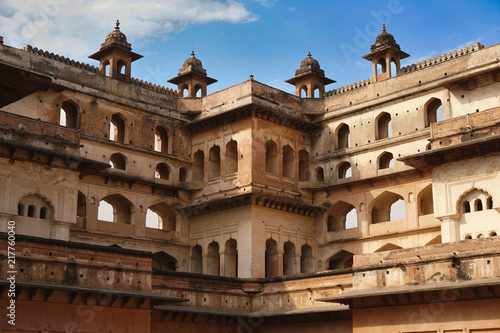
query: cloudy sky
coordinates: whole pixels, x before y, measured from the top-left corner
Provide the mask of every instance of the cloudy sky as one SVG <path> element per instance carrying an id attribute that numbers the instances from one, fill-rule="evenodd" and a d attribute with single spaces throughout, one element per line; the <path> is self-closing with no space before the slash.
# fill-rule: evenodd
<path id="1" fill-rule="evenodd" d="M 331 89 L 371 77 L 371 64 L 360 58 L 369 52 L 370 46 L 381 31 L 382 20 L 386 22 L 388 32 L 392 33 L 403 50 L 412 56 L 403 62 L 403 66 L 477 42 L 490 46 L 500 42 L 500 1 L 421 1 L 389 0 L 385 1 L 367 0 L 358 1 L 326 0 L 153 0 L 146 1 L 105 0 L 0 0 L 0 34 L 8 46 L 21 47 L 27 44 L 95 65 L 96 61 L 86 58 L 98 50 L 107 33 L 113 30 L 117 18 L 121 21 L 120 27 L 135 51 L 145 56 L 132 65 L 132 75 L 137 78 L 174 88 L 165 81 L 174 77 L 193 48 L 210 76 L 220 80 L 208 88 L 210 93 L 247 80 L 252 73 L 258 81 L 292 93 L 295 89 L 283 81 L 292 77 L 309 50 L 320 63 L 327 76 L 338 82 L 327 87 Z"/>

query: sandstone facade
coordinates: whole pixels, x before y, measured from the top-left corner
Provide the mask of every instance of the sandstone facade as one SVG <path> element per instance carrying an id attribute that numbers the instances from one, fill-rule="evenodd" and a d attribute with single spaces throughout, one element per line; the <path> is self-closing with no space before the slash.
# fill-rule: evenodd
<path id="1" fill-rule="evenodd" d="M 207 86 L 215 82 L 193 52 L 170 82 L 179 86 L 177 91 L 130 77 L 132 62 L 142 57 L 134 52 L 118 24 L 91 58 L 100 62 L 98 68 L 29 46 L 19 49 L 0 43 L 0 219 L 3 293 L 0 304 L 4 310 L 9 304 L 8 232 L 16 225 L 16 327 L 0 322 L 1 332 L 358 332 L 500 332 L 500 273 L 499 269 L 500 227 L 500 126 L 500 44 L 488 47 L 477 44 L 402 68 L 399 60 L 408 57 L 385 27 L 364 59 L 372 62 L 373 78 L 329 91 L 325 87 L 335 81 L 327 77 L 310 53 L 287 82 L 296 86 L 295 96 L 258 82 L 252 77 L 240 84 L 208 95 Z"/>

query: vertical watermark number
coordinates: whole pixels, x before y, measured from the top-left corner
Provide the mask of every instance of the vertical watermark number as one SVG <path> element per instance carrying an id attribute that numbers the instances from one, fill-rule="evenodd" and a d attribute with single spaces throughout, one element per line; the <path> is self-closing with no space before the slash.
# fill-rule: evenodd
<path id="1" fill-rule="evenodd" d="M 7 320 L 8 324 L 15 326 L 16 316 L 16 301 L 15 297 L 16 293 L 16 276 L 17 272 L 16 267 L 16 261 L 15 248 L 16 244 L 15 221 L 9 221 L 8 223 L 7 260 L 7 266 L 8 264 L 7 272 L 8 276 L 7 280 L 9 284 L 8 289 L 8 294 L 9 302 L 7 308 Z"/>

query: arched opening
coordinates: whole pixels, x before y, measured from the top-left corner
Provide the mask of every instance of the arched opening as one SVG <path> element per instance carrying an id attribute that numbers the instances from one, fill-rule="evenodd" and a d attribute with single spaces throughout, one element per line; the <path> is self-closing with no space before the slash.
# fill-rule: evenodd
<path id="1" fill-rule="evenodd" d="M 191 259 L 190 257 L 191 263 L 191 272 L 193 273 L 202 274 L 203 263 L 202 260 L 202 247 L 199 245 L 194 245 L 191 251 Z"/>
<path id="2" fill-rule="evenodd" d="M 476 212 L 478 211 L 482 211 L 483 209 L 483 205 L 481 199 L 480 200 L 479 198 L 474 201 L 474 207 Z"/>
<path id="3" fill-rule="evenodd" d="M 220 178 L 221 168 L 220 147 L 216 145 L 214 145 L 214 146 L 210 148 L 209 153 L 208 170 L 208 174 L 209 180 L 213 180 L 219 178 Z"/>
<path id="4" fill-rule="evenodd" d="M 185 98 L 189 96 L 189 88 L 187 84 L 183 84 L 185 85 L 181 86 L 180 90 L 181 96 Z"/>
<path id="5" fill-rule="evenodd" d="M 349 162 L 342 162 L 338 167 L 338 179 L 342 179 L 347 178 L 352 176 L 352 172 L 351 165 Z"/>
<path id="6" fill-rule="evenodd" d="M 464 239 L 468 240 L 472 239 L 472 236 L 468 234 L 469 235 L 465 235 L 464 238 Z"/>
<path id="7" fill-rule="evenodd" d="M 379 139 L 389 138 L 392 137 L 391 115 L 385 112 L 383 112 L 377 117 L 376 122 L 377 134 L 376 138 Z"/>
<path id="8" fill-rule="evenodd" d="M 301 273 L 311 273 L 314 271 L 313 266 L 312 248 L 307 244 L 303 244 L 301 248 L 301 256 L 300 261 L 301 269 Z"/>
<path id="9" fill-rule="evenodd" d="M 110 158 L 110 162 L 111 168 L 117 169 L 120 170 L 126 170 L 126 157 L 123 155 L 119 153 L 113 153 Z"/>
<path id="10" fill-rule="evenodd" d="M 491 237 L 497 236 L 497 233 L 495 231 L 491 231 L 489 234 L 490 238 Z"/>
<path id="11" fill-rule="evenodd" d="M 314 87 L 313 90 L 313 98 L 319 98 L 320 96 L 320 89 L 316 87 Z"/>
<path id="12" fill-rule="evenodd" d="M 491 195 L 483 190 L 473 188 L 468 191 L 462 195 L 457 203 L 457 210 L 461 213 L 479 212 L 480 211 L 491 209 L 493 208 L 493 201 Z"/>
<path id="13" fill-rule="evenodd" d="M 387 72 L 386 59 L 384 58 L 380 58 L 377 62 L 377 76 L 382 75 L 380 74 L 385 74 Z M 385 77 L 386 76 L 382 77 L 385 78 Z"/>
<path id="14" fill-rule="evenodd" d="M 425 188 L 419 193 L 417 198 L 419 205 L 419 213 L 418 211 L 419 216 L 424 215 L 433 214 L 433 202 L 432 185 L 430 185 Z"/>
<path id="15" fill-rule="evenodd" d="M 123 78 L 125 77 L 126 69 L 126 63 L 122 60 L 118 60 L 117 63 L 117 74 L 119 74 L 119 77 Z"/>
<path id="16" fill-rule="evenodd" d="M 162 251 L 160 252 L 154 253 L 152 257 L 152 269 L 154 272 L 169 271 L 175 271 L 177 270 L 178 262 L 175 258 L 168 254 Z"/>
<path id="17" fill-rule="evenodd" d="M 440 99 L 435 98 L 431 98 L 424 106 L 425 112 L 425 127 L 429 127 L 431 123 L 432 123 L 444 120 L 443 119 L 442 103 Z"/>
<path id="18" fill-rule="evenodd" d="M 17 211 L 19 216 L 26 216 L 32 218 L 36 218 L 48 220 L 52 219 L 53 213 L 53 209 L 51 205 L 44 199 L 38 195 L 31 194 L 26 196 L 19 201 L 17 205 Z"/>
<path id="19" fill-rule="evenodd" d="M 350 130 L 348 125 L 346 124 L 341 124 L 337 129 L 337 149 L 344 149 L 350 147 Z"/>
<path id="20" fill-rule="evenodd" d="M 110 69 L 110 63 L 109 59 L 106 59 L 101 65 L 101 73 L 109 77 L 110 75 L 109 71 Z"/>
<path id="21" fill-rule="evenodd" d="M 287 145 L 283 147 L 283 177 L 294 179 L 295 177 L 295 165 L 294 150 L 288 145 Z"/>
<path id="22" fill-rule="evenodd" d="M 40 212 L 39 217 L 41 219 L 47 219 L 48 209 L 48 208 L 44 206 L 40 208 Z"/>
<path id="23" fill-rule="evenodd" d="M 192 177 L 193 181 L 203 181 L 204 179 L 204 152 L 200 150 L 198 150 L 194 155 L 193 160 Z"/>
<path id="24" fill-rule="evenodd" d="M 395 193 L 389 192 L 384 192 L 375 199 L 372 204 L 371 216 L 372 218 L 372 224 L 400 220 L 406 218 L 406 214 L 405 203 L 403 197 Z"/>
<path id="25" fill-rule="evenodd" d="M 86 198 L 84 194 L 82 192 L 78 191 L 77 202 L 77 219 L 83 219 L 85 222 L 86 210 Z"/>
<path id="26" fill-rule="evenodd" d="M 155 173 L 155 178 L 158 179 L 169 180 L 170 172 L 170 170 L 167 164 L 165 163 L 160 163 L 156 166 Z"/>
<path id="27" fill-rule="evenodd" d="M 283 275 L 292 275 L 296 273 L 296 259 L 295 246 L 292 242 L 288 241 L 284 243 L 283 265 Z"/>
<path id="28" fill-rule="evenodd" d="M 491 196 L 489 196 L 486 201 L 486 209 L 493 209 L 493 200 Z"/>
<path id="29" fill-rule="evenodd" d="M 353 263 L 353 254 L 347 251 L 343 250 L 341 250 L 327 260 L 328 270 L 331 270 L 344 268 L 348 268 L 352 267 Z"/>
<path id="30" fill-rule="evenodd" d="M 98 220 L 117 223 L 126 224 L 131 224 L 132 214 L 132 205 L 130 201 L 122 196 L 118 194 L 114 194 L 108 196 L 104 198 L 99 202 L 98 215 Z"/>
<path id="31" fill-rule="evenodd" d="M 197 98 L 202 97 L 203 93 L 203 90 L 201 85 L 198 84 L 194 86 L 195 95 Z"/>
<path id="32" fill-rule="evenodd" d="M 237 278 L 237 261 L 238 257 L 237 244 L 236 240 L 232 238 L 225 242 L 224 263 L 224 270 L 225 276 L 230 277 Z"/>
<path id="33" fill-rule="evenodd" d="M 309 153 L 305 150 L 300 150 L 299 153 L 299 181 L 309 181 L 310 179 L 310 175 L 309 171 L 310 167 L 310 158 Z"/>
<path id="34" fill-rule="evenodd" d="M 322 167 L 317 167 L 315 171 L 315 181 L 320 182 L 324 182 L 325 178 L 324 177 L 324 171 Z"/>
<path id="35" fill-rule="evenodd" d="M 274 239 L 270 238 L 266 240 L 265 263 L 265 277 L 272 277 L 279 276 L 278 266 L 278 258 L 279 260 L 277 243 Z"/>
<path id="36" fill-rule="evenodd" d="M 402 247 L 396 245 L 391 243 L 387 243 L 378 249 L 373 252 L 377 253 L 375 252 L 381 252 L 395 250 L 402 249 Z"/>
<path id="37" fill-rule="evenodd" d="M 71 101 L 66 101 L 62 103 L 60 110 L 59 125 L 64 126 L 71 128 L 77 128 L 78 113 L 78 109 L 77 104 Z"/>
<path id="38" fill-rule="evenodd" d="M 220 264 L 219 243 L 214 241 L 208 245 L 207 258 L 207 274 L 212 275 L 216 275 L 217 277 L 220 273 Z"/>
<path id="39" fill-rule="evenodd" d="M 168 131 L 162 126 L 157 126 L 155 131 L 155 135 L 154 150 L 158 152 L 167 153 L 168 153 Z"/>
<path id="40" fill-rule="evenodd" d="M 27 216 L 30 217 L 34 218 L 38 217 L 36 215 L 36 209 L 35 205 L 29 205 L 28 207 L 28 211 Z"/>
<path id="41" fill-rule="evenodd" d="M 393 154 L 389 152 L 384 152 L 379 156 L 378 160 L 378 164 L 379 170 L 381 170 L 394 167 L 394 163 Z"/>
<path id="42" fill-rule="evenodd" d="M 116 142 L 123 143 L 125 142 L 125 121 L 123 117 L 121 115 L 117 114 L 113 114 L 111 118 L 110 125 L 110 132 L 109 139 Z"/>
<path id="43" fill-rule="evenodd" d="M 390 62 L 391 70 L 391 77 L 394 77 L 398 75 L 397 70 L 397 66 L 394 58 L 391 58 L 391 64 Z"/>
<path id="44" fill-rule="evenodd" d="M 343 201 L 339 201 L 332 206 L 327 212 L 327 220 L 326 218 L 327 226 L 327 231 L 340 231 L 348 229 L 357 228 L 358 224 L 357 210 L 354 206 L 348 203 Z"/>
<path id="45" fill-rule="evenodd" d="M 466 213 L 470 213 L 471 211 L 470 202 L 468 201 L 464 201 L 463 204 L 463 211 L 461 212 Z"/>
<path id="46" fill-rule="evenodd" d="M 164 230 L 175 231 L 176 229 L 176 213 L 174 209 L 164 203 L 159 203 L 149 207 L 146 214 L 146 227 Z"/>
<path id="47" fill-rule="evenodd" d="M 300 97 L 303 98 L 307 98 L 308 93 L 307 95 L 308 90 L 306 85 L 303 86 L 299 89 L 300 93 Z"/>
<path id="48" fill-rule="evenodd" d="M 179 170 L 179 182 L 186 182 L 187 180 L 187 168 L 183 167 L 182 166 Z"/>
<path id="49" fill-rule="evenodd" d="M 230 175 L 235 174 L 238 172 L 238 155 L 237 142 L 234 140 L 230 140 L 226 145 L 225 166 L 225 171 L 226 175 Z"/>
<path id="50" fill-rule="evenodd" d="M 271 140 L 266 142 L 266 160 L 265 158 L 266 164 L 266 173 L 269 173 L 277 176 L 278 174 L 279 161 L 278 160 L 278 153 L 277 144 L 273 141 Z"/>

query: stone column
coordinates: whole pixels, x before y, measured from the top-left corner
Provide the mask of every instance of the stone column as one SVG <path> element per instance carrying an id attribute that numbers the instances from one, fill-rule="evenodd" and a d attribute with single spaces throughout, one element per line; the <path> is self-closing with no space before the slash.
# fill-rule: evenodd
<path id="1" fill-rule="evenodd" d="M 437 218 L 441 221 L 441 225 L 442 243 L 456 242 L 460 240 L 460 235 L 459 224 L 460 214 L 453 214 L 449 215 L 443 216 Z"/>
<path id="2" fill-rule="evenodd" d="M 219 276 L 226 276 L 225 271 L 225 252 L 223 251 L 221 252 L 219 252 Z"/>
<path id="3" fill-rule="evenodd" d="M 444 120 L 452 118 L 452 114 L 450 96 L 450 92 L 451 91 L 447 90 L 446 91 L 444 94 L 442 103 L 443 111 L 443 120 Z"/>
<path id="4" fill-rule="evenodd" d="M 391 59 L 390 54 L 387 54 L 386 57 L 386 73 L 387 73 L 386 77 L 387 79 L 391 77 Z"/>
<path id="5" fill-rule="evenodd" d="M 74 223 L 72 223 L 61 221 L 55 221 L 51 223 L 51 238 L 54 239 L 60 240 L 69 241 L 70 230 L 70 226 Z"/>

